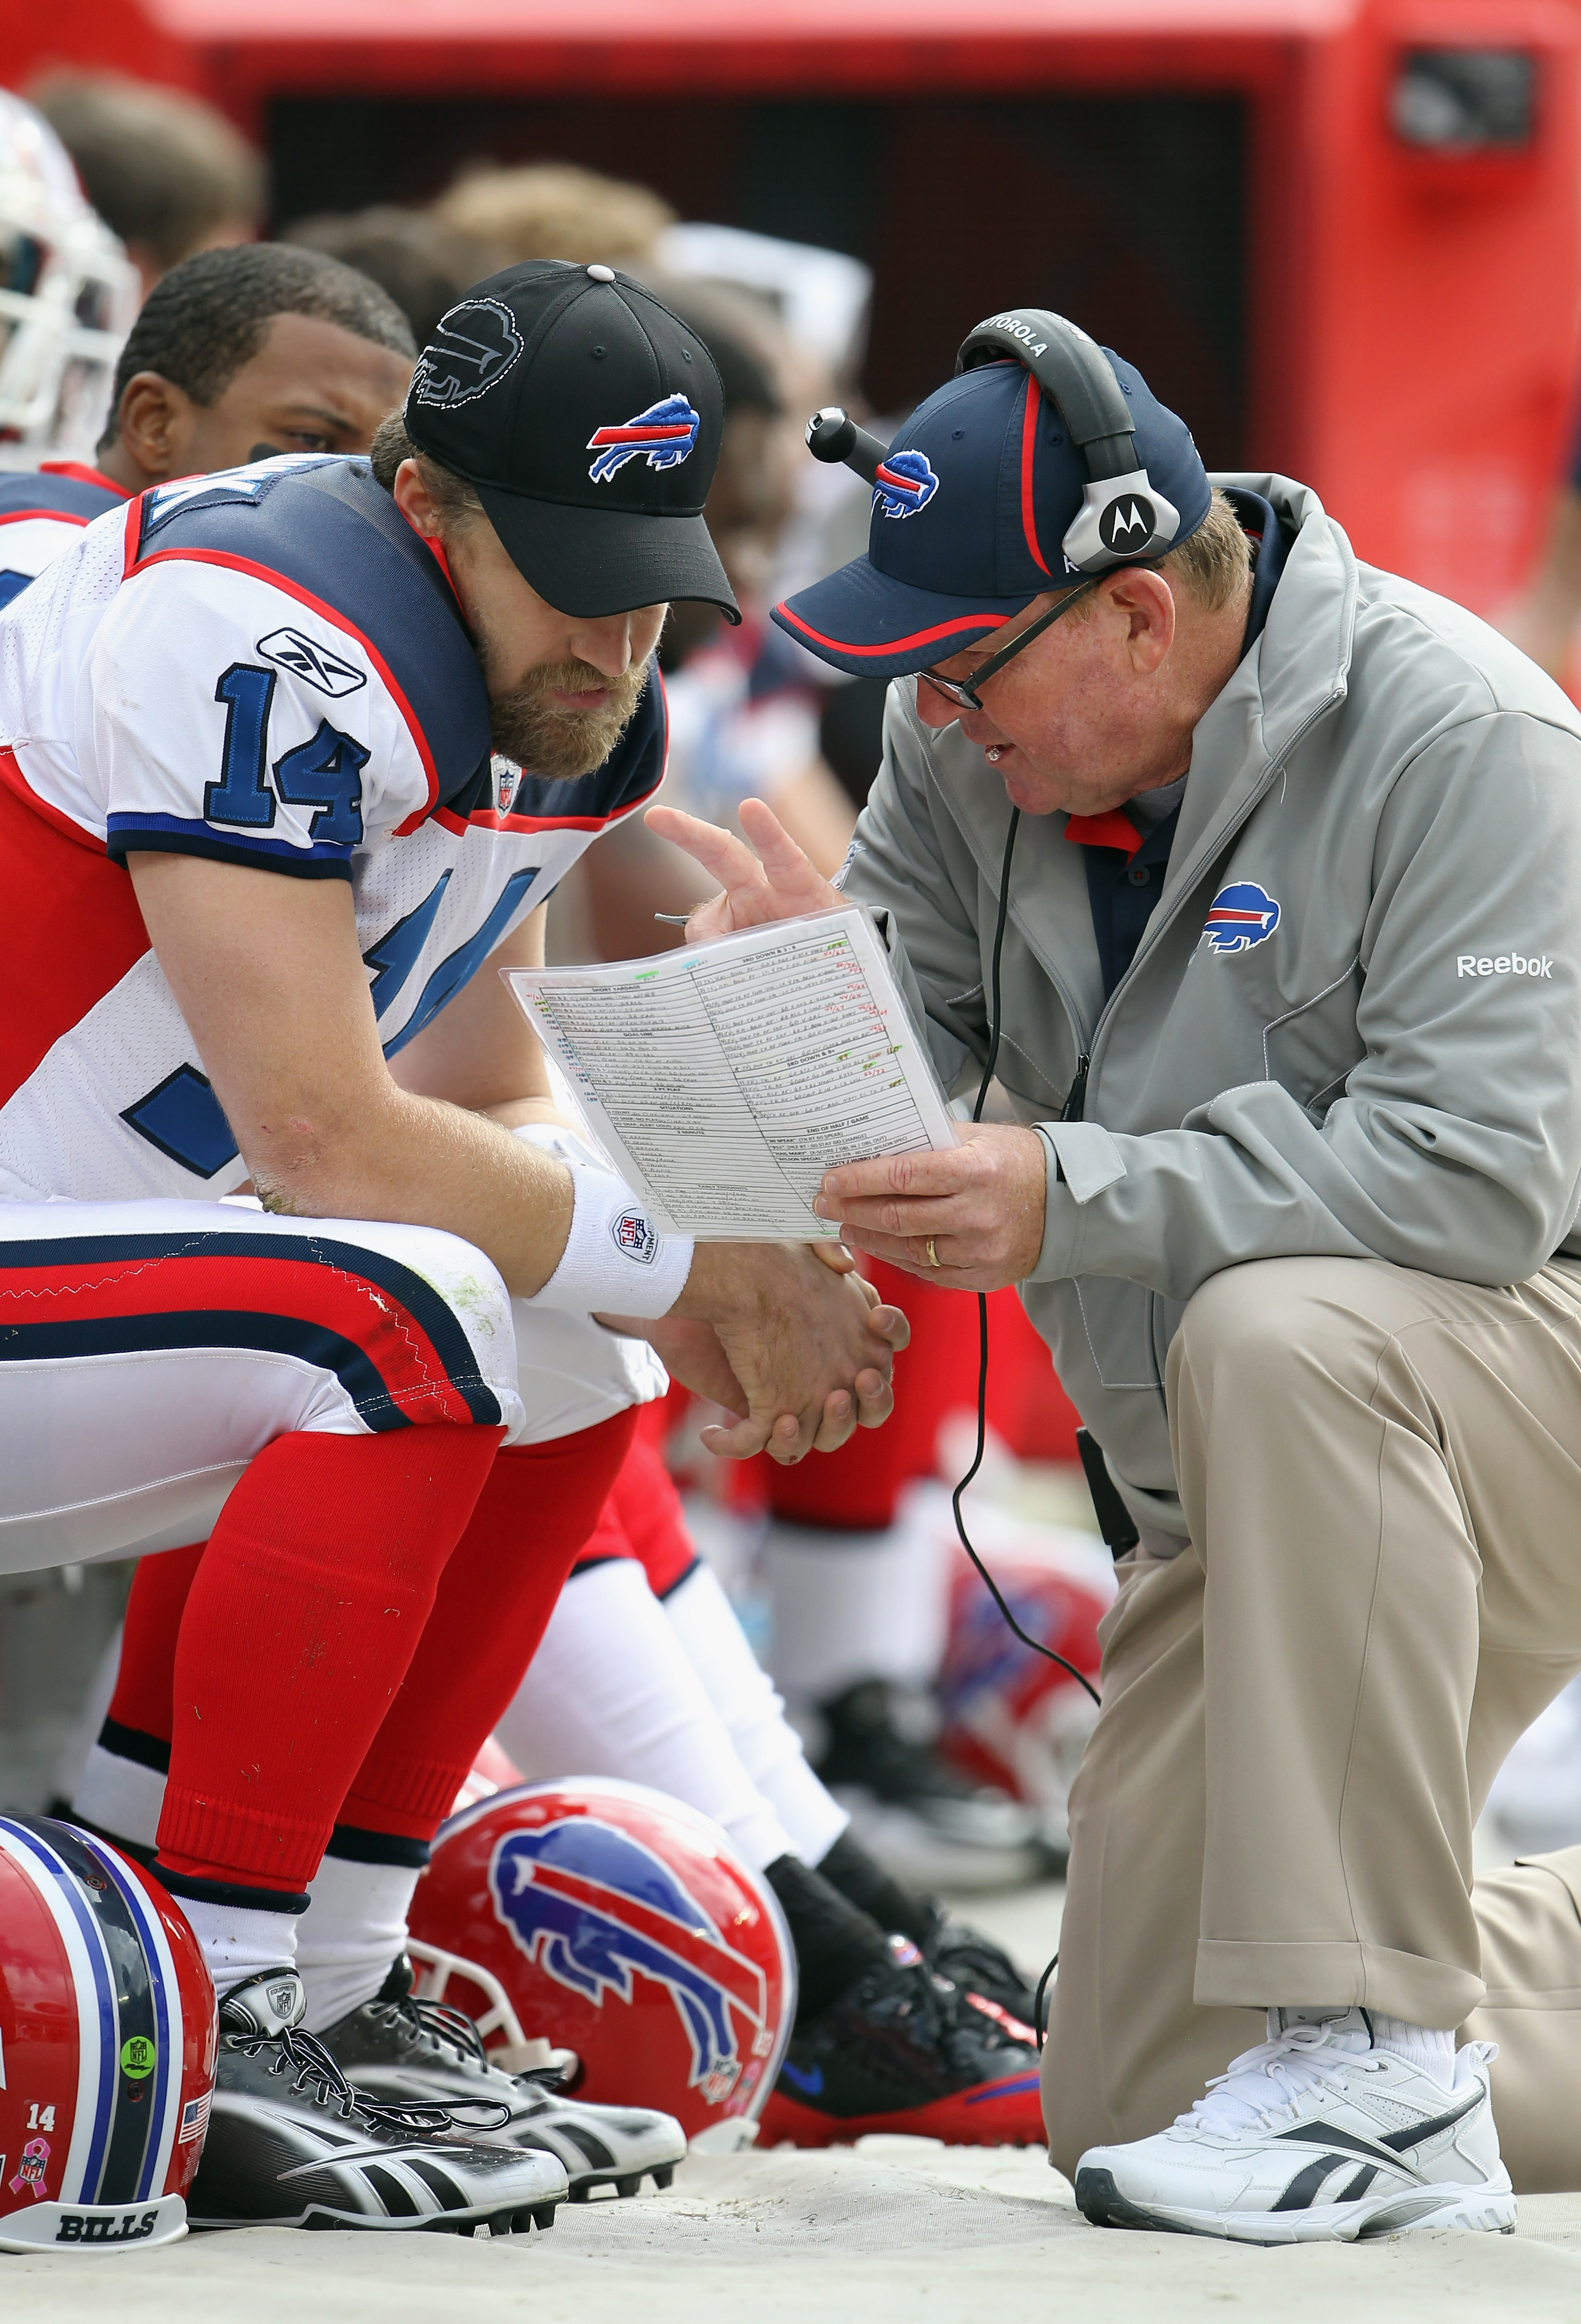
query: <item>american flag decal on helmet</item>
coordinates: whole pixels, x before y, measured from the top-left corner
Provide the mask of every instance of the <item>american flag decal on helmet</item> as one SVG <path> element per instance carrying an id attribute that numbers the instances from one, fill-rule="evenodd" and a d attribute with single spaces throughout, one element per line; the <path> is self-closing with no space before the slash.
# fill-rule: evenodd
<path id="1" fill-rule="evenodd" d="M 676 393 L 654 404 L 624 423 L 599 428 L 586 447 L 596 454 L 588 471 L 593 482 L 608 482 L 633 458 L 645 458 L 649 467 L 658 472 L 680 466 L 694 449 L 700 428 L 700 416 L 683 394 Z"/>

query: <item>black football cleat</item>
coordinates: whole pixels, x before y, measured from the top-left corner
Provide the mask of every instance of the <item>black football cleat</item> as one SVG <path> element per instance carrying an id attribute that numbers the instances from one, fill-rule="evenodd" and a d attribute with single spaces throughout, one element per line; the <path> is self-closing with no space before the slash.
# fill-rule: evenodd
<path id="1" fill-rule="evenodd" d="M 825 1742 L 815 1764 L 818 1776 L 850 1812 L 856 1835 L 891 1874 L 909 1881 L 976 1886 L 1010 1885 L 1037 1877 L 1047 1864 L 1035 1811 L 946 1763 L 924 1730 L 928 1722 L 919 1701 L 881 1678 L 861 1679 L 817 1708 Z"/>
<path id="2" fill-rule="evenodd" d="M 923 1941 L 922 1950 L 929 1967 L 970 1995 L 988 2004 L 1018 2029 L 1020 2037 L 1033 2042 L 1036 2002 L 1035 1988 L 1001 1948 L 981 1932 L 939 1912 Z"/>
<path id="3" fill-rule="evenodd" d="M 902 2133 L 969 2144 L 1043 2144 L 1037 2054 L 1028 2030 L 933 1972 L 909 1940 L 895 1934 L 887 1941 L 887 1957 L 806 2025 L 798 2025 L 762 2117 L 761 2144 L 826 2146 L 875 2133 Z"/>
<path id="4" fill-rule="evenodd" d="M 490 2136 L 519 2149 L 552 2157 L 563 2167 L 573 2200 L 584 2200 L 596 2189 L 611 2185 L 620 2196 L 635 2195 L 645 2174 L 660 2189 L 667 2188 L 687 2148 L 686 2135 L 674 2117 L 644 2108 L 579 2103 L 558 2095 L 558 2076 L 552 2069 L 510 2076 L 490 2062 L 472 2021 L 455 2008 L 413 1996 L 411 1969 L 404 1958 L 398 1960 L 378 1997 L 344 2015 L 322 2035 L 323 2043 L 347 2078 L 380 2101 L 418 2106 L 496 2105 L 506 2110 L 505 2121 Z"/>
<path id="5" fill-rule="evenodd" d="M 507 2119 L 507 2109 L 476 2092 L 460 2104 L 388 2104 L 354 2089 L 322 2043 L 301 2028 L 304 1992 L 295 1969 L 282 1966 L 232 1987 L 220 2000 L 216 2084 L 201 2162 L 188 2200 L 188 2223 L 197 2229 L 268 2225 L 306 2228 L 471 2234 L 483 2226 L 496 2235 L 552 2226 L 556 2206 L 568 2192 L 565 2174 L 552 2154 L 503 2143 L 491 2134 Z"/>

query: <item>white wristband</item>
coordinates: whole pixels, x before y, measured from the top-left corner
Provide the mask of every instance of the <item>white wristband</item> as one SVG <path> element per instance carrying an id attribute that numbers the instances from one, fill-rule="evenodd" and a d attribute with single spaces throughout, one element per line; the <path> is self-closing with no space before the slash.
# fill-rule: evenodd
<path id="1" fill-rule="evenodd" d="M 651 1319 L 665 1315 L 683 1291 L 691 1269 L 694 1246 L 691 1236 L 661 1235 L 624 1182 L 604 1167 L 584 1166 L 563 1155 L 570 1164 L 574 1205 L 570 1231 L 559 1263 L 547 1282 L 524 1304 L 578 1314 L 610 1314 Z"/>

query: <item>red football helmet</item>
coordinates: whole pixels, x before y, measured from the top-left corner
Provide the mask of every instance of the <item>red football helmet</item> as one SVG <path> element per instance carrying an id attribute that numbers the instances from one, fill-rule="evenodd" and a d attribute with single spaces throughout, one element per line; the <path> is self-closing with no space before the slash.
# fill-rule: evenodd
<path id="1" fill-rule="evenodd" d="M 943 1754 L 964 1772 L 1038 1808 L 1046 1839 L 1056 1847 L 1065 1844 L 1070 1787 L 1098 1712 L 1089 1696 L 1065 1671 L 1025 1646 L 1009 1628 L 977 1572 L 957 1547 L 951 1579 L 949 1636 L 940 1680 Z M 1100 1661 L 1096 1628 L 1115 1597 L 1108 1555 L 1096 1542 L 1059 1528 L 1023 1525 L 996 1511 L 975 1511 L 970 1521 L 974 1542 L 1024 1631 L 1049 1645 L 1097 1683 Z"/>
<path id="2" fill-rule="evenodd" d="M 517 1786 L 466 1808 L 442 1827 L 410 1912 L 414 1957 L 428 1966 L 419 1990 L 471 2014 L 500 2063 L 548 2063 L 550 2042 L 575 2053 L 566 2086 L 584 2100 L 661 2108 L 707 2145 L 745 2144 L 780 2067 L 795 2011 L 796 1973 L 793 1943 L 774 1894 L 712 1821 L 656 1790 L 612 1778 Z"/>
<path id="3" fill-rule="evenodd" d="M 104 1841 L 71 1826 L 42 1819 L 0 1817 L 0 2250 L 151 2248 L 186 2234 L 185 2195 L 198 2167 L 212 2092 L 216 2052 L 216 2002 L 209 1973 L 188 1924 L 153 1878 Z"/>

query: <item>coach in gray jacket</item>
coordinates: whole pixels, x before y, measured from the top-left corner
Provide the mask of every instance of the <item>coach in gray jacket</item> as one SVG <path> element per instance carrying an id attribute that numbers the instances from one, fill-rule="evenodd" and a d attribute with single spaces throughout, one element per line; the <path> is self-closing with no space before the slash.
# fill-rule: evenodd
<path id="1" fill-rule="evenodd" d="M 1499 1761 L 1581 1663 L 1581 722 L 1560 691 L 1495 633 L 1448 602 L 1363 564 L 1310 490 L 1275 475 L 1206 477 L 1186 430 L 1116 358 L 1149 476 L 1181 520 L 1170 554 L 1071 585 L 1059 547 L 1082 502 L 1082 457 L 1018 364 L 969 371 L 919 408 L 880 471 L 869 556 L 778 609 L 782 625 L 837 667 L 891 676 L 884 757 L 842 885 L 882 915 L 892 960 L 948 1086 L 974 1092 L 989 1046 L 993 943 L 1014 808 L 997 1074 L 1019 1123 L 969 1130 L 956 1152 L 842 1168 L 823 1187 L 852 1244 L 966 1290 L 1016 1282 L 1140 1531 L 1104 1633 L 1103 1708 L 1072 1797 L 1070 1886 L 1043 2078 L 1051 2148 L 1090 2218 L 1270 2240 L 1513 2221 L 1512 2185 L 1581 2186 L 1581 1849 L 1472 1884 L 1472 1827 Z M 764 808 L 742 815 L 758 853 L 662 808 L 650 817 L 724 881 L 694 936 L 834 900 Z M 1006 655 L 1056 604 L 1068 613 Z"/>

